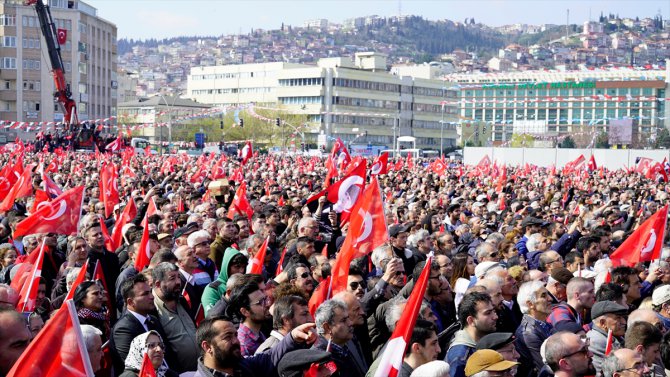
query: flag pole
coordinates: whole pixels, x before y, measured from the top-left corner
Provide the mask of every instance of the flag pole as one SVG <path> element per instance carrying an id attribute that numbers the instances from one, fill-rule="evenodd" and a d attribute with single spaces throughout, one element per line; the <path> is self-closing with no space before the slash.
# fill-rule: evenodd
<path id="1" fill-rule="evenodd" d="M 72 299 L 65 301 L 70 318 L 73 323 L 73 328 L 75 332 L 77 342 L 80 354 L 83 360 L 83 365 L 85 369 L 87 377 L 91 377 L 95 375 L 94 374 L 90 360 L 88 352 L 86 349 L 81 330 L 81 327 L 74 303 Z"/>
<path id="2" fill-rule="evenodd" d="M 33 270 L 29 278 L 30 280 L 27 291 L 27 297 L 23 297 L 23 305 L 21 311 L 22 313 L 25 312 L 26 306 L 30 297 L 30 293 L 34 284 L 35 272 L 34 274 L 35 268 L 34 264 Z M 44 249 L 46 237 L 42 240 L 42 244 L 37 258 L 35 262 L 36 265 L 39 265 L 40 261 L 44 259 Z M 40 278 L 41 276 L 41 267 L 40 269 Z"/>
<path id="3" fill-rule="evenodd" d="M 79 218 L 77 224 L 77 234 L 80 235 L 81 227 L 81 220 L 83 209 L 83 205 L 85 197 L 85 195 L 86 189 L 82 190 L 82 197 L 81 201 L 80 206 Z"/>

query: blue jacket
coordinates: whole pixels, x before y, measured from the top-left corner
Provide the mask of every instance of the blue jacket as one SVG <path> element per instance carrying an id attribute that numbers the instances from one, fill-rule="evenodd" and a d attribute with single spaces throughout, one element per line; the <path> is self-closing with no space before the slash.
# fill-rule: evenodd
<path id="1" fill-rule="evenodd" d="M 520 356 L 520 360 L 521 364 L 518 371 L 517 376 L 521 377 L 530 376 L 536 376 L 544 365 L 540 352 L 540 348 L 543 342 L 554 332 L 552 327 L 549 323 L 539 321 L 526 314 L 524 315 L 520 325 L 515 332 L 515 347 Z"/>
<path id="2" fill-rule="evenodd" d="M 476 350 L 476 343 L 465 330 L 461 330 L 456 333 L 452 342 L 447 352 L 446 361 L 450 367 L 450 377 L 465 377 L 465 371 L 464 371 L 467 360 Z"/>

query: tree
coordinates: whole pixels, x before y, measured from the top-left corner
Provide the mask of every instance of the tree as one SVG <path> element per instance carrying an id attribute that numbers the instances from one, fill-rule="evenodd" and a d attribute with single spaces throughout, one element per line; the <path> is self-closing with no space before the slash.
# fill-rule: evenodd
<path id="1" fill-rule="evenodd" d="M 655 144 L 655 148 L 670 149 L 670 132 L 667 128 L 663 127 L 664 128 L 660 128 L 657 135 Z"/>
<path id="2" fill-rule="evenodd" d="M 516 148 L 521 147 L 528 148 L 532 148 L 534 144 L 534 138 L 532 135 L 526 134 L 513 134 L 511 139 L 510 142 L 510 146 Z"/>
<path id="3" fill-rule="evenodd" d="M 567 136 L 559 143 L 559 147 L 562 148 L 576 148 L 576 144 L 573 138 L 569 136 Z"/>
<path id="4" fill-rule="evenodd" d="M 597 136 L 595 142 L 595 148 L 602 149 L 609 149 L 610 147 L 608 134 L 606 132 L 602 131 Z"/>

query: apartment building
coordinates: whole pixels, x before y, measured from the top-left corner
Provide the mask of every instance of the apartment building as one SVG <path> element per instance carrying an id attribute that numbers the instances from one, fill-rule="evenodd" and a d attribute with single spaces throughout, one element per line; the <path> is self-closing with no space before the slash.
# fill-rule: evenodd
<path id="1" fill-rule="evenodd" d="M 45 43 L 34 7 L 23 5 L 24 0 L 5 0 L 0 2 L 0 120 L 37 123 L 63 121 L 63 111 L 54 100 L 55 87 Z M 80 0 L 49 0 L 48 4 L 57 29 L 66 29 L 67 41 L 60 47 L 64 64 L 66 81 L 70 84 L 73 99 L 77 102 L 79 121 L 109 118 L 116 115 L 117 81 L 117 27 L 97 15 L 97 9 Z"/>
<path id="2" fill-rule="evenodd" d="M 398 136 L 414 136 L 418 148 L 439 150 L 441 144 L 446 148 L 456 145 L 457 137 L 456 131 L 458 107 L 456 102 L 458 92 L 441 80 L 418 78 L 389 73 L 385 55 L 374 53 L 357 53 L 354 58 L 321 58 L 315 66 L 299 64 L 276 63 L 236 65 L 192 68 L 188 80 L 187 95 L 198 102 L 222 106 L 238 106 L 252 103 L 275 108 L 284 112 L 304 115 L 307 122 L 306 143 L 323 145 L 323 141 L 339 137 L 346 142 L 366 143 L 391 147 Z"/>

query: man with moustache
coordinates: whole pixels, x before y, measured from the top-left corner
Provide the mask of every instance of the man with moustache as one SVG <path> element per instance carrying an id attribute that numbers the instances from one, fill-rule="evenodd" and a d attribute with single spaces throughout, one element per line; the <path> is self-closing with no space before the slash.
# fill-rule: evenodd
<path id="1" fill-rule="evenodd" d="M 593 363 L 598 373 L 601 371 L 601 365 L 605 356 L 605 352 L 607 345 L 608 331 L 611 330 L 613 335 L 613 349 L 624 348 L 624 338 L 626 330 L 628 307 L 619 304 L 613 301 L 601 301 L 594 304 L 591 311 L 591 315 L 593 319 L 593 327 L 586 335 L 590 341 L 589 350 L 593 355 Z"/>

